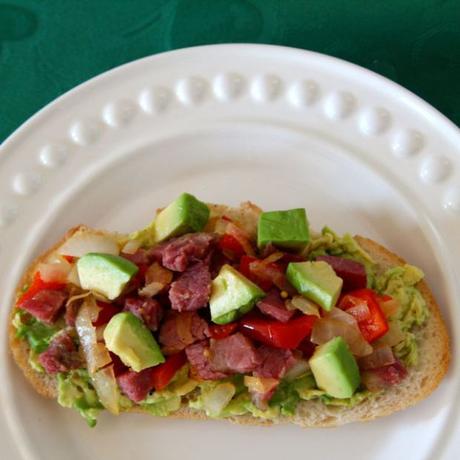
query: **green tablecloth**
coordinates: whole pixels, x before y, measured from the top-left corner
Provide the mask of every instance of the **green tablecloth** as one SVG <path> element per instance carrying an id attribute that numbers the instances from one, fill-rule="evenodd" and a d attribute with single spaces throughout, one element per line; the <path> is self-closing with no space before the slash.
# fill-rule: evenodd
<path id="1" fill-rule="evenodd" d="M 428 101 L 460 126 L 460 0 L 7 0 L 7 4 L 0 0 L 0 142 L 29 117 L 46 104 L 83 81 L 121 64 L 146 56 L 168 50 L 203 44 L 238 42 L 278 44 L 317 51 L 345 59 L 373 70 L 399 83 Z"/>

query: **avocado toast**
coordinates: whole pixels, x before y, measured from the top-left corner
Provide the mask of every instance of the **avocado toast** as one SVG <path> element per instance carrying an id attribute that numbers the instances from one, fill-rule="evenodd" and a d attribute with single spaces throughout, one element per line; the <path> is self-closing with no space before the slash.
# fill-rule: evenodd
<path id="1" fill-rule="evenodd" d="M 437 387 L 447 370 L 450 357 L 447 332 L 438 307 L 420 271 L 375 242 L 359 236 L 339 236 L 327 227 L 320 234 L 311 231 L 304 209 L 264 212 L 249 202 L 237 208 L 204 204 L 190 194 L 183 194 L 161 211 L 149 226 L 130 235 L 113 234 L 80 226 L 69 231 L 64 239 L 32 263 L 19 284 L 11 314 L 10 347 L 16 361 L 37 392 L 79 412 L 94 427 L 98 413 L 105 409 L 115 414 L 128 411 L 189 418 L 224 418 L 239 423 L 269 423 L 290 422 L 305 426 L 330 426 L 373 419 L 408 407 L 427 397 Z"/>

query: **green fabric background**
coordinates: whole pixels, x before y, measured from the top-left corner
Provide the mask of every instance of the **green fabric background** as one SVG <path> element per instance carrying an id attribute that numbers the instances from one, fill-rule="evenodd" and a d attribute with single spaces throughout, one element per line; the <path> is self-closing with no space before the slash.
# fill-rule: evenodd
<path id="1" fill-rule="evenodd" d="M 0 1 L 0 142 L 29 117 L 46 104 L 80 83 L 107 70 L 135 59 L 168 50 L 203 44 L 235 42 L 249 42 L 285 45 L 313 50 L 342 58 L 371 69 L 399 83 L 428 101 L 460 126 L 460 0 L 131 0 L 11 0 L 7 3 Z"/>

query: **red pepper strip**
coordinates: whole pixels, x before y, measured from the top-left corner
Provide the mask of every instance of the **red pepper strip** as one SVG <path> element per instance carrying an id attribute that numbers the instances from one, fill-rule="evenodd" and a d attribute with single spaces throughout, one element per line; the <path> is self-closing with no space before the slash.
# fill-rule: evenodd
<path id="1" fill-rule="evenodd" d="M 171 355 L 169 355 L 164 363 L 159 365 L 152 368 L 152 382 L 155 390 L 159 391 L 165 388 L 170 382 L 176 373 L 187 361 L 186 356 L 184 351 Z"/>
<path id="2" fill-rule="evenodd" d="M 245 276 L 259 286 L 263 291 L 269 291 L 273 287 L 273 283 L 271 281 L 262 279 L 254 274 L 252 272 L 250 268 L 251 263 L 258 260 L 257 258 L 251 256 L 243 255 L 240 260 L 239 271 Z"/>
<path id="3" fill-rule="evenodd" d="M 77 257 L 66 255 L 61 256 L 68 262 L 71 263 L 73 263 L 76 258 Z"/>
<path id="4" fill-rule="evenodd" d="M 379 305 L 377 295 L 373 290 L 366 288 L 352 291 L 343 297 L 340 302 L 339 307 L 346 310 L 360 302 L 364 301 L 366 303 L 370 313 L 370 317 L 357 322 L 362 334 L 366 341 L 370 343 L 376 340 L 388 332 L 389 327 L 385 315 Z"/>
<path id="5" fill-rule="evenodd" d="M 22 295 L 18 301 L 18 306 L 22 305 L 28 300 L 32 298 L 39 292 L 43 290 L 57 290 L 65 288 L 66 285 L 64 283 L 56 282 L 46 282 L 42 280 L 39 272 L 36 272 L 32 281 L 32 282 L 26 292 Z"/>
<path id="6" fill-rule="evenodd" d="M 245 276 L 250 279 L 252 275 L 249 267 L 252 262 L 256 260 L 258 260 L 254 257 L 243 255 L 240 261 L 239 271 Z"/>
<path id="7" fill-rule="evenodd" d="M 209 333 L 212 339 L 222 339 L 227 337 L 233 333 L 238 327 L 238 323 L 227 323 L 229 324 L 221 325 L 210 325 L 209 328 Z"/>
<path id="8" fill-rule="evenodd" d="M 284 323 L 274 320 L 268 320 L 256 317 L 248 317 L 241 319 L 240 326 L 242 332 L 252 338 L 270 346 L 286 349 L 293 349 L 297 348 L 304 338 L 310 335 L 315 321 L 318 317 L 310 315 L 303 315 L 299 317 Z"/>
<path id="9" fill-rule="evenodd" d="M 108 323 L 113 316 L 121 311 L 121 309 L 113 304 L 97 301 L 97 304 L 101 309 L 97 318 L 92 324 L 96 327 L 98 327 Z"/>
<path id="10" fill-rule="evenodd" d="M 245 250 L 239 241 L 233 236 L 228 234 L 224 234 L 220 239 L 218 244 L 221 250 L 225 253 L 227 253 L 237 259 L 241 257 L 246 254 Z"/>

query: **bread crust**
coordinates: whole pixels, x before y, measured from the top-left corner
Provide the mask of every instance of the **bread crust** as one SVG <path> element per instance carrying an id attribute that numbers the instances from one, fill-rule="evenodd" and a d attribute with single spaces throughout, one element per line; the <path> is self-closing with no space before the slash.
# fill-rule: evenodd
<path id="1" fill-rule="evenodd" d="M 448 369 L 450 358 L 449 337 L 438 306 L 426 282 L 422 280 L 417 286 L 426 301 L 431 314 L 424 326 L 415 331 L 420 352 L 419 364 L 414 368 L 409 369 L 408 377 L 402 382 L 386 390 L 383 394 L 364 401 L 353 408 L 327 406 L 317 400 L 300 402 L 295 415 L 291 417 L 282 416 L 273 420 L 265 420 L 248 415 L 230 417 L 225 419 L 238 424 L 267 425 L 290 422 L 305 427 L 329 427 L 357 421 L 367 421 L 405 409 L 428 397 L 440 383 Z M 36 372 L 29 364 L 29 347 L 27 342 L 16 337 L 15 329 L 11 322 L 14 311 L 14 304 L 10 313 L 9 335 L 10 350 L 14 359 L 34 389 L 42 396 L 53 399 L 57 399 L 56 381 L 55 377 Z M 211 212 L 211 218 L 226 215 L 237 221 L 251 236 L 255 235 L 258 217 L 262 210 L 248 201 L 237 208 L 231 208 L 221 205 L 209 205 Z M 367 251 L 376 262 L 381 272 L 392 266 L 402 265 L 406 263 L 402 258 L 370 239 L 358 235 L 354 237 L 363 249 Z M 71 236 L 78 231 L 109 234 L 100 230 L 93 230 L 81 224 L 69 230 L 62 240 L 32 262 L 17 286 L 15 304 L 22 292 L 22 287 L 30 282 L 39 264 L 49 258 Z M 205 414 L 183 405 L 182 409 L 169 416 L 184 419 L 207 419 Z M 137 406 L 128 411 L 132 412 L 149 413 Z M 212 223 L 205 229 L 212 232 Z"/>

